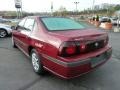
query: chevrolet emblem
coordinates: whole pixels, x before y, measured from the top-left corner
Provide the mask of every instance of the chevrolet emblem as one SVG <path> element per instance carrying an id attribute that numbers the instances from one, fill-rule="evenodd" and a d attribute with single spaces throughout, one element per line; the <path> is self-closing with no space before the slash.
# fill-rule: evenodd
<path id="1" fill-rule="evenodd" d="M 97 48 L 99 44 L 96 42 L 95 45 Z"/>

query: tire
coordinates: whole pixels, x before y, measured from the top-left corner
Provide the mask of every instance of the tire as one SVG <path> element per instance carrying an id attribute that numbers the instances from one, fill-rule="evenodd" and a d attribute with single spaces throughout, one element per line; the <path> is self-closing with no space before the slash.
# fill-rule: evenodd
<path id="1" fill-rule="evenodd" d="M 13 48 L 17 48 L 17 47 L 13 39 L 13 36 L 12 39 L 12 44 Z"/>
<path id="2" fill-rule="evenodd" d="M 7 36 L 8 35 L 6 30 L 2 29 L 0 29 L 0 38 L 3 38 Z"/>
<path id="3" fill-rule="evenodd" d="M 43 66 L 41 62 L 41 58 L 38 53 L 34 48 L 33 50 L 32 48 L 31 53 L 30 55 L 33 68 L 33 69 L 35 72 L 36 73 L 39 75 L 45 74 L 44 73 L 44 71 Z"/>

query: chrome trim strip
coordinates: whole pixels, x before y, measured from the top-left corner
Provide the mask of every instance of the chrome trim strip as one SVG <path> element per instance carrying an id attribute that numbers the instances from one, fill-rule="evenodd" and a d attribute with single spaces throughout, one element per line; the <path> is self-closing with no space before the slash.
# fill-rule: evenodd
<path id="1" fill-rule="evenodd" d="M 15 36 L 14 39 L 15 39 L 23 45 L 26 46 L 28 45 L 26 44 L 17 38 Z"/>
<path id="2" fill-rule="evenodd" d="M 64 62 L 55 58 L 49 56 L 45 54 L 43 54 L 43 57 L 57 64 L 61 65 L 65 67 L 73 67 L 83 65 L 89 63 L 90 63 L 91 58 L 90 60 L 90 58 L 83 60 L 76 61 L 72 62 Z"/>
<path id="3" fill-rule="evenodd" d="M 61 60 L 54 58 L 45 54 L 42 54 L 43 57 L 57 64 L 61 65 L 65 67 L 73 67 L 83 65 L 89 63 L 91 63 L 91 61 L 93 57 L 92 57 L 82 60 L 71 62 L 65 62 Z M 108 50 L 100 54 L 100 55 L 105 53 L 109 53 L 107 52 L 112 53 L 112 49 L 110 47 Z M 112 55 L 110 54 L 107 59 L 107 56 L 106 59 L 104 61 L 106 60 Z"/>

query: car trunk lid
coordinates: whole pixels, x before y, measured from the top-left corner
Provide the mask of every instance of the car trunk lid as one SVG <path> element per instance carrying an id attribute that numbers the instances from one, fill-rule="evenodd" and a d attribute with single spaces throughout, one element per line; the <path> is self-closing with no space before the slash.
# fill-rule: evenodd
<path id="1" fill-rule="evenodd" d="M 51 34 L 54 35 L 58 36 L 62 38 L 64 37 L 66 39 L 75 41 L 88 40 L 94 40 L 106 37 L 108 35 L 104 32 L 100 32 L 102 31 L 91 29 L 93 30 L 90 29 L 86 29 L 88 30 L 76 30 L 62 31 L 54 31 L 49 33 L 53 33 Z"/>

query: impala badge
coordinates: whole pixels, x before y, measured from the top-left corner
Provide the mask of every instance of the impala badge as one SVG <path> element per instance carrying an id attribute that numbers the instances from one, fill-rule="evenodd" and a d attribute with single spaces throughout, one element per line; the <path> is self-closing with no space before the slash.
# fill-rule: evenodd
<path id="1" fill-rule="evenodd" d="M 35 43 L 35 47 L 36 46 L 40 48 L 42 48 L 43 45 L 39 43 Z"/>

